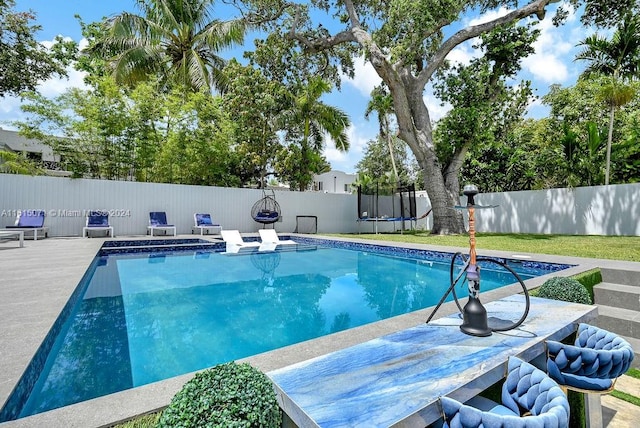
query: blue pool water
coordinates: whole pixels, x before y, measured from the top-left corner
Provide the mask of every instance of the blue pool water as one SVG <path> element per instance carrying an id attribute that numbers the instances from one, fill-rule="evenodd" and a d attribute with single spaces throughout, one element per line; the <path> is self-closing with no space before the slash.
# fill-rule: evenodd
<path id="1" fill-rule="evenodd" d="M 435 305 L 449 285 L 450 254 L 358 244 L 334 243 L 322 240 L 301 239 L 305 244 L 273 252 L 243 252 L 237 255 L 224 255 L 218 246 L 207 245 L 166 248 L 161 245 L 150 249 L 105 248 L 95 260 L 66 310 L 56 324 L 59 330 L 48 347 L 43 346 L 0 414 L 0 421 L 18 418 L 168 378 Z M 513 265 L 523 280 L 568 267 L 564 265 L 527 263 Z M 482 290 L 486 291 L 514 282 L 511 274 L 486 268 L 482 270 Z"/>

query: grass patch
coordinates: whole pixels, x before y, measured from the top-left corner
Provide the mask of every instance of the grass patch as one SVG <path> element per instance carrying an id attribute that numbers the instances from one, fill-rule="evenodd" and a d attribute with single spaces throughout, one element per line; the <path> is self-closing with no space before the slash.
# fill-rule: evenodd
<path id="1" fill-rule="evenodd" d="M 640 379 L 640 369 L 634 368 L 630 368 L 625 374 L 631 377 L 638 379 Z"/>
<path id="2" fill-rule="evenodd" d="M 496 250 L 516 252 L 523 252 L 593 258 L 623 260 L 640 262 L 640 237 L 634 236 L 591 236 L 563 235 L 517 234 L 476 233 L 476 244 L 478 249 Z M 467 235 L 432 235 L 427 231 L 406 231 L 402 234 L 398 233 L 364 234 L 341 234 L 332 236 L 379 240 L 383 241 L 412 243 L 445 246 L 468 248 L 469 244 L 469 239 Z"/>
<path id="3" fill-rule="evenodd" d="M 632 404 L 640 407 L 640 398 L 634 396 L 621 391 L 615 390 L 610 393 L 612 397 L 614 397 L 630 403 Z"/>

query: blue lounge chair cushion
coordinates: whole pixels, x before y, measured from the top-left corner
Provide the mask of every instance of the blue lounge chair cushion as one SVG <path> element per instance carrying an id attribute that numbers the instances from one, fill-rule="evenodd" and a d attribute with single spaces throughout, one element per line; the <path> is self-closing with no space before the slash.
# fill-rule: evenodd
<path id="1" fill-rule="evenodd" d="M 196 218 L 197 226 L 219 226 L 218 224 L 214 224 L 212 221 L 210 214 L 196 214 Z"/>
<path id="2" fill-rule="evenodd" d="M 260 211 L 256 216 L 256 218 L 260 218 L 271 219 L 279 217 L 279 213 L 276 211 Z"/>
<path id="3" fill-rule="evenodd" d="M 481 396 L 477 396 L 465 402 L 465 406 L 466 405 L 485 412 L 489 412 L 500 415 L 511 416 L 519 416 L 510 409 L 489 399 Z"/>
<path id="4" fill-rule="evenodd" d="M 167 224 L 166 213 L 164 212 L 150 212 L 150 226 L 159 227 L 172 227 L 175 226 L 171 224 Z"/>
<path id="5" fill-rule="evenodd" d="M 87 221 L 87 227 L 109 227 L 108 214 L 98 211 L 90 211 Z"/>
<path id="6" fill-rule="evenodd" d="M 41 210 L 28 210 L 20 212 L 18 221 L 19 222 L 15 225 L 6 226 L 9 228 L 41 228 L 44 226 L 45 212 Z"/>

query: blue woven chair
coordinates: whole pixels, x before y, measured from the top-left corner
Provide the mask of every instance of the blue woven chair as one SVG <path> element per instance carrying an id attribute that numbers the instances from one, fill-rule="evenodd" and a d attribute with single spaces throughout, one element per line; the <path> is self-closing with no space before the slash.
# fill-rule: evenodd
<path id="1" fill-rule="evenodd" d="M 563 389 L 571 389 L 579 392 L 590 393 L 594 392 L 604 394 L 613 390 L 616 379 L 628 370 L 634 357 L 634 352 L 629 343 L 617 335 L 597 327 L 582 323 L 578 328 L 578 334 L 573 346 L 553 341 L 547 341 L 547 368 L 549 376 L 555 380 Z"/>
<path id="2" fill-rule="evenodd" d="M 453 399 L 446 397 L 440 397 L 444 419 L 443 427 L 460 428 L 563 428 L 568 426 L 569 416 L 569 406 L 566 396 L 555 382 L 548 377 L 543 371 L 515 357 L 510 357 L 508 363 L 507 377 L 502 388 L 502 405 L 482 397 L 476 397 L 463 404 Z M 523 409 L 527 417 L 520 417 Z"/>

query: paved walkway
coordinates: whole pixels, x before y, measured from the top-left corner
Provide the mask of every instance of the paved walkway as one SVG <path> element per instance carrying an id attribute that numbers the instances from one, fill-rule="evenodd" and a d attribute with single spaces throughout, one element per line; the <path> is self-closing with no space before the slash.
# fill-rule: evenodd
<path id="1" fill-rule="evenodd" d="M 610 395 L 602 396 L 603 422 L 606 428 L 637 428 L 640 424 L 640 407 L 614 397 Z M 640 398 L 640 379 L 633 378 L 629 376 L 623 375 L 616 383 L 616 390 L 635 396 Z"/>

